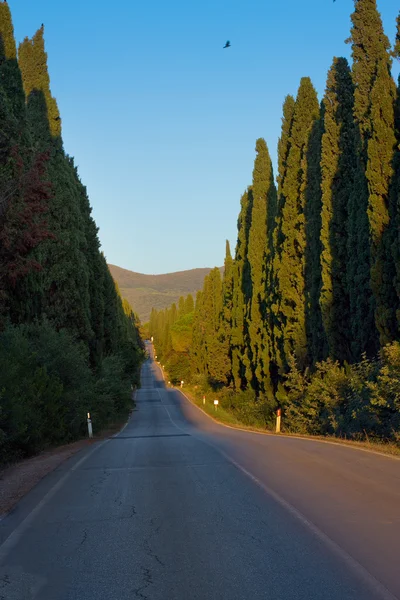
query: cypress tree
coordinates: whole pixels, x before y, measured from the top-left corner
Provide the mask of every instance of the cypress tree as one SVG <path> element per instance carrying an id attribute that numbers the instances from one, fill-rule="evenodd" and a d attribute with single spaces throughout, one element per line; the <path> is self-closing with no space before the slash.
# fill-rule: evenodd
<path id="1" fill-rule="evenodd" d="M 252 197 L 251 190 L 249 189 L 241 196 L 241 209 L 238 220 L 238 234 L 233 271 L 233 291 L 232 314 L 232 373 L 234 384 L 236 389 L 245 389 L 247 385 L 246 372 L 249 373 L 250 366 L 246 351 L 248 338 L 246 316 L 246 310 L 251 294 L 251 281 L 249 276 L 248 243 L 252 209 Z"/>
<path id="2" fill-rule="evenodd" d="M 270 369 L 271 337 L 269 329 L 269 320 L 267 316 L 267 300 L 266 296 L 267 276 L 271 259 L 271 233 L 270 228 L 276 209 L 276 190 L 274 181 L 272 165 L 267 146 L 263 139 L 258 139 L 256 143 L 256 156 L 253 173 L 252 195 L 253 199 L 248 244 L 248 259 L 250 268 L 251 284 L 252 293 L 247 317 L 251 360 L 252 384 L 255 389 L 263 392 L 270 389 Z"/>
<path id="3" fill-rule="evenodd" d="M 355 183 L 355 175 L 357 164 L 357 145 L 356 132 L 353 118 L 354 90 L 350 68 L 345 58 L 335 58 L 328 74 L 326 90 L 324 98 L 324 131 L 322 139 L 322 152 L 321 161 L 322 179 L 321 183 L 322 195 L 321 261 L 322 275 L 322 285 L 320 297 L 320 304 L 330 357 L 336 360 L 352 361 L 351 349 L 352 335 L 348 278 L 348 263 L 354 258 L 348 254 L 349 202 Z"/>
<path id="4" fill-rule="evenodd" d="M 7 3 L 0 3 L 0 196 L 0 312 L 16 323 L 23 321 L 30 316 L 33 297 L 27 293 L 26 282 L 31 273 L 41 269 L 41 265 L 35 258 L 33 250 L 50 236 L 43 216 L 47 209 L 51 191 L 45 176 L 48 157 L 43 153 L 34 154 L 27 126 L 25 99 L 21 74 L 16 58 L 16 48 L 10 11 Z"/>
<path id="5" fill-rule="evenodd" d="M 295 105 L 295 99 L 290 94 L 285 99 L 283 106 L 283 113 L 281 130 L 281 134 L 278 144 L 278 174 L 277 178 L 278 186 L 278 194 L 276 216 L 273 237 L 273 266 L 271 274 L 271 279 L 270 292 L 272 305 L 271 308 L 271 317 L 272 321 L 271 328 L 273 360 L 271 366 L 272 375 L 275 387 L 278 385 L 278 373 L 283 368 L 282 358 L 284 354 L 283 341 L 281 333 L 281 323 L 279 309 L 282 300 L 280 296 L 279 279 L 279 275 L 283 237 L 282 230 L 283 209 L 285 204 L 285 196 L 283 192 L 287 171 L 287 163 L 290 147 L 291 149 L 291 134 Z"/>
<path id="6" fill-rule="evenodd" d="M 396 274 L 395 277 L 395 287 L 397 295 L 395 303 L 397 322 L 397 329 L 400 333 L 400 77 L 398 78 L 397 97 L 395 109 L 395 128 L 397 143 L 397 149 L 394 160 L 394 178 L 391 191 L 391 195 L 393 210 L 395 215 L 393 220 L 395 225 L 393 233 L 392 247 L 391 250 Z M 400 57 L 400 16 L 397 21 L 398 26 L 395 50 L 397 57 Z"/>
<path id="7" fill-rule="evenodd" d="M 43 28 L 30 40 L 26 38 L 19 48 L 19 61 L 23 77 L 24 86 L 27 94 L 27 108 L 32 138 L 39 148 L 50 153 L 50 160 L 47 173 L 53 188 L 53 198 L 49 206 L 48 225 L 54 239 L 42 244 L 38 253 L 38 260 L 44 267 L 40 277 L 30 281 L 32 294 L 38 297 L 37 318 L 46 315 L 57 329 L 67 328 L 86 343 L 92 343 L 94 335 L 91 323 L 89 268 L 86 256 L 88 249 L 86 236 L 87 230 L 87 209 L 82 207 L 82 188 L 72 159 L 65 155 L 60 134 L 60 122 L 56 102 L 51 96 L 47 66 L 47 56 L 44 49 Z"/>
<path id="8" fill-rule="evenodd" d="M 193 297 L 190 293 L 185 299 L 184 306 L 184 314 L 186 315 L 192 313 L 194 310 L 194 302 Z"/>
<path id="9" fill-rule="evenodd" d="M 172 328 L 173 325 L 176 321 L 178 317 L 178 311 L 175 303 L 173 303 L 169 311 L 169 323 Z"/>
<path id="10" fill-rule="evenodd" d="M 368 216 L 370 229 L 371 257 L 371 283 L 375 304 L 375 320 L 382 345 L 394 337 L 393 327 L 394 319 L 392 304 L 393 292 L 393 265 L 387 251 L 388 242 L 386 238 L 386 231 L 394 226 L 390 221 L 389 194 L 390 185 L 393 175 L 393 155 L 395 146 L 394 123 L 395 86 L 391 73 L 391 60 L 389 40 L 384 33 L 381 18 L 376 5 L 376 0 L 357 0 L 351 19 L 353 24 L 351 32 L 353 63 L 353 78 L 355 89 L 354 116 L 360 131 L 362 143 L 362 154 L 368 186 Z"/>
<path id="11" fill-rule="evenodd" d="M 207 367 L 207 372 L 212 382 L 226 384 L 229 376 L 230 365 L 228 343 L 221 323 L 222 313 L 222 281 L 220 271 L 216 266 L 205 279 L 203 291 L 204 331 L 204 337 Z"/>
<path id="12" fill-rule="evenodd" d="M 205 315 L 203 303 L 203 291 L 199 290 L 196 295 L 195 309 L 194 314 L 192 338 L 192 350 L 191 355 L 192 359 L 193 371 L 203 375 L 207 373 L 206 347 L 205 344 Z"/>
<path id="13" fill-rule="evenodd" d="M 399 75 L 396 93 L 395 112 L 395 126 L 396 148 L 394 156 L 394 174 L 391 189 L 391 202 L 392 218 L 394 226 L 392 229 L 391 250 L 395 272 L 394 281 L 396 293 L 397 296 L 394 303 L 397 321 L 397 337 L 399 337 L 400 331 L 400 77 Z M 400 59 L 400 12 L 396 20 L 397 25 L 395 45 L 392 53 L 395 58 Z"/>
<path id="14" fill-rule="evenodd" d="M 289 356 L 293 354 L 302 368 L 307 362 L 307 344 L 305 320 L 305 283 L 304 278 L 306 237 L 304 212 L 305 202 L 305 190 L 307 179 L 307 167 L 306 158 L 312 128 L 319 116 L 319 104 L 315 90 L 309 78 L 302 78 L 294 109 L 286 166 L 286 172 L 282 187 L 280 202 L 281 220 L 279 235 L 281 236 L 279 247 L 279 264 L 276 275 L 279 289 L 278 325 L 277 329 L 278 335 L 277 345 L 281 353 L 279 361 L 286 367 Z"/>
<path id="15" fill-rule="evenodd" d="M 179 299 L 178 303 L 177 316 L 178 319 L 185 315 L 185 299 L 182 295 Z"/>
<path id="16" fill-rule="evenodd" d="M 32 39 L 25 38 L 19 49 L 19 60 L 23 74 L 23 79 L 25 94 L 28 100 L 32 93 L 42 93 L 45 103 L 48 122 L 51 136 L 56 138 L 61 136 L 61 119 L 56 100 L 52 95 L 50 89 L 50 79 L 47 67 L 47 53 L 45 52 L 44 33 L 44 25 L 35 33 Z"/>
<path id="17" fill-rule="evenodd" d="M 321 115 L 315 122 L 312 127 L 305 159 L 307 177 L 305 183 L 305 199 L 304 210 L 306 243 L 305 256 L 306 332 L 307 336 L 308 358 L 310 366 L 326 358 L 328 353 L 326 337 L 323 325 L 322 315 L 319 301 L 322 283 L 321 260 L 322 247 L 320 238 L 322 225 L 321 218 L 322 202 L 321 179 L 321 165 L 322 137 L 324 129 L 324 121 L 323 117 L 324 109 L 322 104 Z"/>
<path id="18" fill-rule="evenodd" d="M 229 370 L 228 381 L 229 383 L 232 379 L 232 316 L 233 306 L 234 264 L 231 253 L 229 241 L 226 239 L 226 249 L 224 265 L 224 271 L 222 287 L 222 315 L 221 315 L 223 335 L 227 345 L 228 351 Z"/>

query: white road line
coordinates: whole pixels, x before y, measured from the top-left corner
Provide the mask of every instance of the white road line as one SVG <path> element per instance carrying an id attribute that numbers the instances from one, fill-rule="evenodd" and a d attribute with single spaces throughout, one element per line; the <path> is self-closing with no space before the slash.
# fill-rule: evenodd
<path id="1" fill-rule="evenodd" d="M 184 392 L 179 389 L 174 388 L 176 392 L 178 392 L 183 395 L 188 402 L 205 415 L 216 424 L 234 431 L 241 431 L 245 433 L 271 437 L 288 440 L 292 439 L 315 443 L 327 444 L 356 451 L 364 452 L 384 457 L 393 460 L 400 461 L 400 456 L 393 455 L 366 448 L 354 446 L 350 444 L 341 443 L 339 439 L 336 441 L 317 439 L 310 437 L 298 436 L 294 435 L 276 434 L 272 432 L 267 432 L 257 431 L 229 425 L 221 422 L 211 416 L 187 396 Z"/>
<path id="2" fill-rule="evenodd" d="M 84 456 L 51 488 L 37 505 L 32 510 L 27 516 L 13 531 L 4 541 L 0 546 L 0 564 L 4 561 L 8 555 L 19 542 L 27 529 L 28 529 L 40 511 L 53 497 L 56 493 L 65 483 L 74 471 L 76 471 L 87 459 L 91 457 L 93 453 L 101 448 L 111 440 L 107 439 L 95 447 Z"/>
<path id="3" fill-rule="evenodd" d="M 194 434 L 192 436 L 211 447 L 222 455 L 229 462 L 236 468 L 249 478 L 268 495 L 286 510 L 315 536 L 321 541 L 340 559 L 346 564 L 348 568 L 382 600 L 398 600 L 384 585 L 365 569 L 362 565 L 308 519 L 292 505 L 277 493 L 266 485 L 217 446 L 212 443 L 201 438 Z M 166 406 L 163 405 L 173 425 L 183 432 L 185 431 L 174 422 Z M 186 397 L 184 393 L 180 393 Z"/>

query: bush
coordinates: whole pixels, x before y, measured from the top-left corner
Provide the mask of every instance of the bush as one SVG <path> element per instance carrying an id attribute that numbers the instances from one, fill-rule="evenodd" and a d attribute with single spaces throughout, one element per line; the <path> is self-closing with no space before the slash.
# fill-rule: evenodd
<path id="1" fill-rule="evenodd" d="M 169 374 L 170 379 L 171 383 L 175 385 L 180 383 L 181 380 L 188 381 L 190 380 L 191 372 L 191 368 L 189 356 L 183 353 L 172 352 L 166 364 L 166 368 Z"/>
<path id="2" fill-rule="evenodd" d="M 358 364 L 341 366 L 329 359 L 317 364 L 313 374 L 299 372 L 293 357 L 290 361 L 290 369 L 285 384 L 286 396 L 282 402 L 284 410 L 284 426 L 287 431 L 317 435 L 338 435 L 358 439 L 369 437 L 399 443 L 400 439 L 400 342 L 395 342 L 382 349 L 378 359 L 370 360 L 365 357 Z"/>
<path id="3" fill-rule="evenodd" d="M 89 357 L 85 346 L 75 341 L 71 334 L 65 331 L 56 331 L 46 322 L 41 324 L 14 326 L 8 325 L 0 335 L 0 464 L 34 454 L 47 447 L 69 442 L 86 434 L 86 413 L 91 412 L 95 431 L 126 415 L 131 405 L 131 381 L 129 375 L 131 367 L 131 354 L 126 350 L 120 354 L 108 356 L 103 360 L 96 380 L 89 366 Z"/>

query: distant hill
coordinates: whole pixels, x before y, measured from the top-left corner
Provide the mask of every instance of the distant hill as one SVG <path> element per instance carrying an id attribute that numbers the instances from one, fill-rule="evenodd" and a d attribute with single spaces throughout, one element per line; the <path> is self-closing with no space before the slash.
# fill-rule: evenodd
<path id="1" fill-rule="evenodd" d="M 205 276 L 212 270 L 209 268 L 201 268 L 158 275 L 148 275 L 134 272 L 109 264 L 109 268 L 114 280 L 118 283 L 122 296 L 128 300 L 134 310 L 139 316 L 142 323 L 148 322 L 152 307 L 158 310 L 165 308 L 178 301 L 180 296 L 185 296 L 190 293 L 195 297 L 196 292 L 202 288 Z"/>

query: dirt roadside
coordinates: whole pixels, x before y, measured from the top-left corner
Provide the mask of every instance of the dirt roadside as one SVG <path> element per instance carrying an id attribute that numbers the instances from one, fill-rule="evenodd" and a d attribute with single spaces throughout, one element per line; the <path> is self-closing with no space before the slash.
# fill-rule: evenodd
<path id="1" fill-rule="evenodd" d="M 6 516 L 14 507 L 37 483 L 61 464 L 79 451 L 97 442 L 112 436 L 117 433 L 125 423 L 123 422 L 103 431 L 92 440 L 84 439 L 65 445 L 45 451 L 34 457 L 20 461 L 6 468 L 0 469 L 0 520 Z"/>

